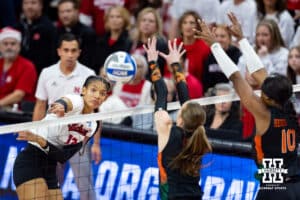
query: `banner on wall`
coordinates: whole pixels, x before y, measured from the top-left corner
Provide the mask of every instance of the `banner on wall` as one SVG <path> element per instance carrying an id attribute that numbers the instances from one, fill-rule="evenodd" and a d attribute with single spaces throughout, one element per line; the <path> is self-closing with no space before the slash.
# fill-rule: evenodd
<path id="1" fill-rule="evenodd" d="M 132 199 L 143 200 L 154 200 L 159 199 L 159 189 L 158 170 L 156 158 L 157 158 L 157 147 L 154 145 L 142 144 L 118 140 L 102 138 L 101 142 L 102 152 L 102 162 L 98 165 L 93 165 L 92 169 L 94 174 L 94 184 L 96 191 L 97 199 L 118 200 Z M 200 184 L 204 193 L 203 199 L 222 199 L 227 200 L 231 199 L 240 200 L 245 199 L 250 200 L 254 199 L 258 190 L 258 183 L 254 178 L 256 167 L 254 163 L 251 159 L 238 157 L 215 154 L 210 154 L 204 157 L 201 172 L 201 180 Z M 17 199 L 15 192 L 15 187 L 12 180 L 12 173 L 13 165 L 16 155 L 27 143 L 15 141 L 16 136 L 12 134 L 0 136 L 0 199 Z M 65 181 L 62 187 L 63 194 L 65 199 L 79 199 L 79 193 L 74 180 L 72 170 L 67 166 L 65 173 Z"/>

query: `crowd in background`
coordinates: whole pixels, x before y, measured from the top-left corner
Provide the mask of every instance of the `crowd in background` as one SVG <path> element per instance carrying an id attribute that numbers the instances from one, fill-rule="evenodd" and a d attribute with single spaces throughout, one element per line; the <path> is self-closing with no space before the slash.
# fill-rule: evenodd
<path id="1" fill-rule="evenodd" d="M 209 46 L 200 39 L 195 39 L 193 29 L 198 27 L 197 19 L 201 18 L 208 22 L 215 35 L 217 40 L 228 55 L 240 68 L 243 74 L 254 89 L 259 89 L 249 74 L 246 69 L 245 59 L 239 49 L 234 37 L 233 38 L 227 28 L 228 23 L 227 12 L 233 12 L 240 21 L 245 36 L 251 42 L 266 68 L 269 74 L 278 73 L 288 76 L 294 84 L 300 84 L 300 0 L 180 0 L 0 0 L 0 51 L 1 55 L 0 64 L 0 107 L 6 107 L 18 103 L 26 112 L 30 104 L 40 97 L 36 95 L 36 90 L 40 76 L 48 67 L 59 64 L 62 57 L 57 52 L 59 38 L 66 33 L 71 33 L 80 39 L 80 54 L 75 59 L 92 70 L 97 74 L 103 74 L 103 64 L 108 55 L 117 51 L 125 51 L 133 55 L 137 62 L 137 74 L 133 80 L 125 84 L 115 84 L 109 97 L 99 110 L 105 112 L 131 107 L 135 107 L 154 103 L 153 91 L 149 77 L 148 66 L 145 58 L 146 54 L 143 45 L 153 36 L 157 37 L 157 49 L 162 52 L 168 52 L 168 41 L 177 38 L 178 45 L 182 41 L 186 52 L 182 63 L 184 67 L 190 97 L 194 99 L 208 95 L 217 95 L 226 94 L 233 91 L 228 79 L 222 72 L 210 50 Z M 221 103 L 209 109 L 206 127 L 240 130 L 245 138 L 251 135 L 254 129 L 254 120 L 247 110 L 235 104 Z M 158 64 L 168 88 L 168 102 L 177 101 L 174 83 L 171 78 L 171 68 L 159 57 Z M 129 126 L 147 128 L 153 128 L 149 122 L 153 116 L 137 116 L 109 121 L 113 123 L 121 123 Z M 56 75 L 68 77 L 77 75 L 57 71 Z M 300 115 L 300 101 L 296 99 L 297 110 Z M 71 59 L 66 55 L 66 64 Z"/>

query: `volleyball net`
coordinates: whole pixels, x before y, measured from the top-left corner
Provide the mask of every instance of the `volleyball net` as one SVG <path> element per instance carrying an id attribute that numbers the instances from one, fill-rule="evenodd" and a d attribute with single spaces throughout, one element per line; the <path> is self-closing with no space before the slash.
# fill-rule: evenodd
<path id="1" fill-rule="evenodd" d="M 148 105 L 129 109 L 103 113 L 97 113 L 67 117 L 57 120 L 4 124 L 0 128 L 0 145 L 1 149 L 0 158 L 0 199 L 17 199 L 12 178 L 12 169 L 14 161 L 18 153 L 26 146 L 26 142 L 19 142 L 15 140 L 16 136 L 13 133 L 43 126 L 54 126 L 58 124 L 68 124 L 85 121 L 100 120 L 104 121 L 101 141 L 102 159 L 99 165 L 92 163 L 91 173 L 92 175 L 91 184 L 93 187 L 90 192 L 94 192 L 97 199 L 108 199 L 123 200 L 127 199 L 138 200 L 143 199 L 148 200 L 159 199 L 159 179 L 157 161 L 157 137 L 153 120 L 154 105 Z M 213 147 L 213 152 L 204 156 L 202 163 L 200 184 L 204 193 L 202 199 L 245 199 L 250 200 L 255 199 L 258 190 L 259 184 L 254 175 L 257 169 L 254 162 L 251 157 L 251 145 L 250 141 L 242 137 L 243 132 L 230 131 L 207 128 L 207 134 Z M 64 199 L 80 199 L 80 193 L 87 192 L 83 190 L 76 185 L 72 169 L 68 163 L 64 175 L 64 182 L 61 187 L 63 193 Z M 204 106 L 208 107 L 218 103 L 227 102 L 240 102 L 235 92 L 227 95 L 208 97 L 192 100 Z M 176 119 L 176 112 L 180 107 L 179 102 L 173 102 L 168 104 L 168 110 L 173 118 Z M 114 122 L 121 121 L 130 117 L 130 126 L 122 125 Z M 300 92 L 300 85 L 294 85 L 294 94 Z M 0 119 L 7 117 L 7 113 L 0 113 Z M 80 161 L 76 164 L 81 165 L 85 162 L 90 161 Z M 257 91 L 258 96 L 261 92 Z"/>

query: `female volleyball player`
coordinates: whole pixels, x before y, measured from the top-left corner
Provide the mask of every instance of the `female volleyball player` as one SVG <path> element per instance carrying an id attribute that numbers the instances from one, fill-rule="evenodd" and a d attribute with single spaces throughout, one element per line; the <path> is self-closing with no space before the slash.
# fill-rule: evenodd
<path id="1" fill-rule="evenodd" d="M 21 140 L 28 141 L 28 145 L 23 151 L 19 153 L 15 161 L 13 177 L 19 199 L 62 199 L 62 195 L 58 185 L 56 174 L 56 162 L 65 162 L 75 154 L 81 147 L 83 142 L 87 142 L 88 138 L 92 137 L 97 128 L 97 122 L 93 121 L 64 125 L 60 125 L 48 127 L 42 127 L 29 131 L 19 132 L 17 140 Z M 93 113 L 105 99 L 110 86 L 106 80 L 98 76 L 89 76 L 84 83 L 81 96 L 77 95 L 67 95 L 54 103 L 49 110 L 49 112 L 43 120 L 58 119 L 58 117 L 65 115 L 67 116 L 83 114 Z"/>
<path id="2" fill-rule="evenodd" d="M 211 147 L 209 143 L 205 132 L 204 125 L 206 116 L 202 107 L 197 103 L 186 101 L 189 99 L 187 86 L 181 65 L 179 63 L 181 57 L 185 52 L 182 48 L 182 43 L 176 48 L 176 38 L 172 45 L 169 40 L 169 55 L 156 51 L 156 38 L 148 39 L 147 46 L 144 47 L 146 51 L 151 72 L 151 80 L 153 83 L 156 94 L 155 111 L 154 117 L 156 128 L 158 135 L 158 161 L 160 177 L 160 196 L 162 200 L 169 199 L 175 200 L 184 199 L 201 199 L 202 193 L 201 189 L 199 185 L 201 160 L 202 156 L 207 152 L 211 151 Z M 167 108 L 167 89 L 165 83 L 162 78 L 159 68 L 156 62 L 158 58 L 158 54 L 163 57 L 172 68 L 180 103 L 182 106 L 178 113 L 176 124 L 173 125 L 171 118 L 166 110 Z"/>
<path id="3" fill-rule="evenodd" d="M 237 67 L 224 52 L 220 44 L 215 42 L 214 36 L 210 31 L 205 22 L 199 21 L 201 30 L 195 30 L 195 37 L 204 39 L 211 47 L 211 49 L 218 63 L 227 77 L 233 82 L 235 90 L 240 97 L 242 103 L 253 115 L 255 119 L 256 131 L 256 135 L 254 139 L 254 146 L 256 153 L 256 162 L 259 168 L 263 167 L 268 169 L 274 164 L 273 168 L 287 169 L 287 173 L 273 173 L 273 176 L 267 173 L 261 180 L 260 189 L 256 199 L 267 200 L 279 199 L 292 200 L 300 199 L 300 187 L 299 168 L 297 162 L 297 151 L 298 143 L 297 139 L 299 128 L 294 108 L 290 100 L 293 92 L 293 88 L 288 78 L 282 75 L 270 75 L 268 78 L 260 60 L 246 39 L 243 39 L 243 35 L 237 19 L 231 12 L 228 16 L 233 24 L 227 28 L 235 35 L 239 41 L 240 48 L 246 59 L 248 70 L 261 87 L 262 92 L 260 98 L 256 95 L 251 88 L 243 78 Z M 274 185 L 279 187 L 270 187 L 267 182 L 274 184 L 282 182 L 280 185 Z"/>

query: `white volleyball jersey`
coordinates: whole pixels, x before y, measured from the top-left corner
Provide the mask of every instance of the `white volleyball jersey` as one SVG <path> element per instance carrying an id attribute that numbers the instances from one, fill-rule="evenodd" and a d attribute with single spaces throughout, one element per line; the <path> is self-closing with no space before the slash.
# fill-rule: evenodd
<path id="1" fill-rule="evenodd" d="M 38 135 L 42 137 L 52 144 L 59 148 L 61 148 L 66 145 L 76 144 L 83 141 L 85 137 L 91 137 L 96 130 L 97 129 L 97 125 L 96 121 L 89 121 L 85 122 L 83 117 L 82 122 L 65 125 L 49 126 L 45 126 L 30 130 L 33 133 Z M 65 114 L 66 117 L 74 115 L 81 114 L 84 106 L 83 98 L 78 95 L 66 95 L 65 97 L 71 100 L 73 106 L 72 110 Z M 57 120 L 61 119 L 54 114 L 50 113 L 51 114 L 47 114 L 43 121 L 52 120 Z M 43 150 L 37 143 L 33 142 L 28 142 L 38 147 Z"/>

